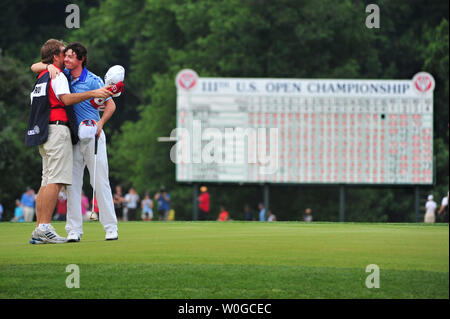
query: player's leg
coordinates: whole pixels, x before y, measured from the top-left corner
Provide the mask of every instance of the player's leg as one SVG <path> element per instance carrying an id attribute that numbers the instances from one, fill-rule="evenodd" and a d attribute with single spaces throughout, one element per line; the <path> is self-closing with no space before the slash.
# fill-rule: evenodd
<path id="1" fill-rule="evenodd" d="M 46 158 L 46 175 L 43 179 L 43 185 L 45 188 L 40 195 L 41 198 L 39 218 L 39 224 L 34 233 L 45 242 L 50 243 L 65 243 L 67 239 L 58 235 L 55 230 L 51 225 L 51 219 L 57 203 L 58 195 L 63 185 L 70 185 L 72 182 L 72 147 L 69 129 L 65 126 L 51 125 L 49 128 L 48 140 L 40 148 L 41 155 Z"/>
<path id="2" fill-rule="evenodd" d="M 39 147 L 39 152 L 41 156 L 42 160 L 42 175 L 41 186 L 38 192 L 36 202 L 36 225 L 33 231 L 31 236 L 30 243 L 40 243 L 44 241 L 40 239 L 40 237 L 35 233 L 39 225 L 42 212 L 42 205 L 43 193 L 45 192 L 45 188 L 47 184 L 48 168 L 48 159 L 45 153 L 42 144 Z"/>
<path id="3" fill-rule="evenodd" d="M 41 186 L 38 192 L 36 200 L 36 228 L 39 224 L 40 220 L 40 215 L 39 213 L 42 209 L 42 196 L 40 197 L 43 193 L 45 189 L 45 186 Z"/>
<path id="4" fill-rule="evenodd" d="M 81 208 L 81 196 L 85 164 L 81 150 L 81 141 L 73 147 L 73 170 L 72 185 L 67 187 L 67 207 L 66 224 L 65 228 L 68 235 L 68 241 L 73 242 L 77 242 L 80 240 L 83 233 L 83 222 Z"/>
<path id="5" fill-rule="evenodd" d="M 106 139 L 104 133 L 102 132 L 98 141 L 97 156 L 95 160 L 93 145 L 94 141 L 92 141 L 92 145 L 86 148 L 84 153 L 86 162 L 90 175 L 90 181 L 92 186 L 94 179 L 93 173 L 94 171 L 94 162 L 96 159 L 96 178 L 95 176 L 96 183 L 95 187 L 96 193 L 95 195 L 98 203 L 100 221 L 103 226 L 108 238 L 105 239 L 117 239 L 117 218 L 115 212 L 111 188 L 109 181 L 108 164 L 106 146 Z"/>
<path id="6" fill-rule="evenodd" d="M 51 220 L 54 210 L 56 206 L 59 193 L 63 185 L 58 183 L 51 183 L 46 186 L 44 191 L 42 195 L 42 213 L 40 217 L 40 224 L 50 224 Z"/>

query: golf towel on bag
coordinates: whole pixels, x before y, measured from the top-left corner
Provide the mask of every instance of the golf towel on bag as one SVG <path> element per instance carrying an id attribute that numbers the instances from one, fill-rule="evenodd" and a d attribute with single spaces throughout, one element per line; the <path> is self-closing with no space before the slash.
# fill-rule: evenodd
<path id="1" fill-rule="evenodd" d="M 97 131 L 97 125 L 95 120 L 91 119 L 86 119 L 81 122 L 79 126 L 78 133 L 79 140 L 82 142 L 86 142 L 86 143 L 95 138 L 95 135 Z"/>

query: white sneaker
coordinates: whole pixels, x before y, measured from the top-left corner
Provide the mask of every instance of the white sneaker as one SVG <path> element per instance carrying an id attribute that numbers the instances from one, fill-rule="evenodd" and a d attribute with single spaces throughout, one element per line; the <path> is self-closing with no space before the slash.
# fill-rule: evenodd
<path id="1" fill-rule="evenodd" d="M 72 231 L 70 232 L 69 233 L 67 237 L 67 242 L 79 242 L 81 239 L 81 235 L 78 233 Z"/>
<path id="2" fill-rule="evenodd" d="M 32 244 L 44 244 L 45 242 L 40 238 L 36 232 L 37 228 L 32 232 L 31 237 L 29 243 Z"/>
<path id="3" fill-rule="evenodd" d="M 35 235 L 36 235 L 45 243 L 54 243 L 52 244 L 66 243 L 67 239 L 58 235 L 53 227 L 53 226 L 50 225 L 46 231 L 43 231 L 38 228 L 35 231 Z"/>
<path id="4" fill-rule="evenodd" d="M 118 232 L 116 231 L 107 231 L 106 233 L 105 240 L 117 240 L 118 238 Z"/>

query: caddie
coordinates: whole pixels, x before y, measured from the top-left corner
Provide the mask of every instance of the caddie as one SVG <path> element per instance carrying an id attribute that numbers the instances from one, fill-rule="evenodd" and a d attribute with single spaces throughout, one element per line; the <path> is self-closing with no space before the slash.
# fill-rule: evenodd
<path id="1" fill-rule="evenodd" d="M 72 185 L 67 188 L 67 218 L 66 223 L 67 241 L 72 242 L 79 242 L 83 234 L 81 207 L 81 197 L 84 168 L 88 167 L 91 185 L 94 183 L 94 159 L 97 158 L 96 166 L 95 187 L 99 210 L 99 219 L 106 233 L 105 240 L 118 240 L 117 220 L 108 175 L 108 165 L 105 134 L 102 129 L 117 107 L 111 97 L 104 102 L 104 112 L 100 118 L 99 109 L 94 107 L 93 101 L 85 101 L 75 104 L 74 107 L 80 140 L 73 148 L 73 170 Z M 73 92 L 83 92 L 105 86 L 102 79 L 87 69 L 86 65 L 88 60 L 86 47 L 80 43 L 76 42 L 69 44 L 64 50 L 65 55 L 64 62 L 66 67 L 64 71 L 69 77 Z M 98 155 L 94 158 L 94 147 L 95 137 L 98 137 Z M 37 70 L 48 67 L 43 63 L 38 63 L 32 66 Z"/>

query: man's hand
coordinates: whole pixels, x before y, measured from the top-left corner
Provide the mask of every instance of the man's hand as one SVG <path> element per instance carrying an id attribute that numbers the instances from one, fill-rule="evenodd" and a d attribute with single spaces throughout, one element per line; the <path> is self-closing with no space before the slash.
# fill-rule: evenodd
<path id="1" fill-rule="evenodd" d="M 113 97 L 120 95 L 120 94 L 123 90 L 124 86 L 123 82 L 119 82 L 119 83 L 111 85 L 105 86 L 105 87 L 109 92 L 110 90 Z M 105 100 L 106 99 L 97 97 L 90 100 L 91 105 L 96 109 L 100 109 L 100 111 L 104 111 L 105 109 Z"/>
<path id="2" fill-rule="evenodd" d="M 103 121 L 100 119 L 97 123 L 97 127 L 96 138 L 99 138 L 102 131 L 103 125 Z"/>
<path id="3" fill-rule="evenodd" d="M 108 86 L 107 86 L 94 90 L 91 91 L 91 97 L 94 98 L 107 98 L 112 96 L 113 94 L 114 93 L 107 89 L 111 87 L 111 85 L 110 85 Z"/>
<path id="4" fill-rule="evenodd" d="M 59 69 L 52 64 L 51 64 L 49 65 L 48 65 L 47 69 L 49 73 L 51 79 L 54 79 L 61 73 Z"/>

